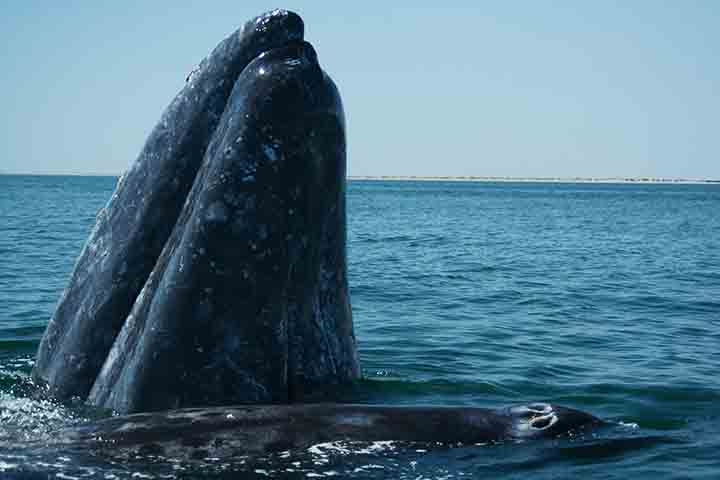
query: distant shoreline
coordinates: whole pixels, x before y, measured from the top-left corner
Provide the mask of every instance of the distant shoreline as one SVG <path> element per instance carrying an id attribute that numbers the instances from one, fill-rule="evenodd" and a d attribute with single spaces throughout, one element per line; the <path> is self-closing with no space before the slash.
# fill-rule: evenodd
<path id="1" fill-rule="evenodd" d="M 351 181 L 412 181 L 435 182 L 453 182 L 520 183 L 589 183 L 612 184 L 626 183 L 633 184 L 720 184 L 720 179 L 709 179 L 638 177 L 522 177 L 500 176 L 409 176 L 383 175 L 381 176 L 348 176 L 347 179 Z M 76 177 L 111 177 L 118 178 L 121 174 L 67 173 L 28 173 L 0 172 L 0 176 L 36 176 L 63 177 L 67 176 Z"/>
<path id="2" fill-rule="evenodd" d="M 373 181 L 417 181 L 440 182 L 460 182 L 513 183 L 590 183 L 613 184 L 621 183 L 636 184 L 720 184 L 720 179 L 698 179 L 676 178 L 630 177 L 512 177 L 490 176 L 347 176 L 348 180 Z"/>

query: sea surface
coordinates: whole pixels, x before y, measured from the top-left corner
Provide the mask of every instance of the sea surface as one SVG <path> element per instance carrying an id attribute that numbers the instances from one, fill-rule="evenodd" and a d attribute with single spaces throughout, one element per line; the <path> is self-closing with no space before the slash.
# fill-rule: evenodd
<path id="1" fill-rule="evenodd" d="M 108 199 L 118 179 L 109 177 L 0 176 L 0 479 L 68 478 L 361 478 L 384 479 L 526 478 L 719 479 L 720 471 L 720 185 L 396 182 L 350 181 L 348 192 L 348 246 L 350 282 L 355 326 L 365 379 L 352 391 L 353 401 L 364 403 L 447 405 L 496 407 L 531 401 L 552 402 L 588 411 L 608 421 L 610 426 L 580 437 L 480 445 L 405 445 L 393 442 L 325 444 L 264 457 L 172 459 L 150 455 L 119 458 L 107 453 L 50 447 L 67 428 L 92 422 L 92 413 L 81 405 L 58 405 L 39 397 L 28 377 L 39 340 L 98 212 Z"/>

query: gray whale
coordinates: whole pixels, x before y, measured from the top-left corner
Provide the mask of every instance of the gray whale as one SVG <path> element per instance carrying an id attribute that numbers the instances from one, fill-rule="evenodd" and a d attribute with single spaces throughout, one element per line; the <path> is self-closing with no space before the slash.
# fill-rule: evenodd
<path id="1" fill-rule="evenodd" d="M 345 131 L 343 107 L 336 86 L 320 67 L 313 46 L 303 41 L 303 21 L 294 13 L 276 10 L 254 19 L 217 46 L 164 113 L 135 163 L 119 182 L 109 202 L 100 214 L 41 342 L 32 377 L 58 399 L 78 398 L 123 413 L 197 406 L 298 401 L 316 388 L 353 381 L 360 375 L 347 286 L 345 224 Z"/>
<path id="2" fill-rule="evenodd" d="M 569 433 L 580 433 L 602 423 L 599 419 L 579 411 L 548 404 L 537 403 L 498 409 L 455 407 L 423 407 L 335 404 L 265 405 L 200 409 L 186 409 L 166 412 L 138 414 L 113 418 L 65 433 L 63 441 L 132 455 L 146 453 L 171 458 L 202 456 L 225 458 L 307 448 L 317 444 L 339 441 L 388 441 L 451 444 L 471 444 L 529 439 L 550 438 Z"/>
<path id="3" fill-rule="evenodd" d="M 300 447 L 331 440 L 381 440 L 479 442 L 551 436 L 600 423 L 594 416 L 558 406 L 539 404 L 496 410 L 473 408 L 407 407 L 300 403 L 317 393 L 360 377 L 347 282 L 345 182 L 346 147 L 344 113 L 337 87 L 320 67 L 313 47 L 303 40 L 303 21 L 294 13 L 278 10 L 257 17 L 222 42 L 189 78 L 187 84 L 170 105 L 98 218 L 39 346 L 32 379 L 61 401 L 76 397 L 88 404 L 126 414 L 71 431 L 68 439 L 115 447 L 178 449 L 201 446 L 224 455 Z"/>

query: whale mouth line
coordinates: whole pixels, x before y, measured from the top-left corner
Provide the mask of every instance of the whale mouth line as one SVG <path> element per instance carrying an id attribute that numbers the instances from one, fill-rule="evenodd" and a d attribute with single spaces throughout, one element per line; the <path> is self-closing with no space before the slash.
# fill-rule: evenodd
<path id="1" fill-rule="evenodd" d="M 248 62 L 248 65 L 257 59 L 261 59 L 266 57 L 275 52 L 284 50 L 290 48 L 297 48 L 309 45 L 311 45 L 307 40 L 291 38 L 284 42 L 276 45 L 270 46 L 259 53 Z"/>
<path id="2" fill-rule="evenodd" d="M 296 51 L 295 56 L 302 57 L 308 60 L 311 55 L 310 61 L 317 62 L 317 55 L 311 43 L 301 38 L 290 37 L 285 42 L 269 45 L 254 56 L 246 58 L 241 69 L 240 68 L 232 78 L 232 83 L 236 82 L 252 65 L 259 61 L 271 59 L 273 55 L 280 55 L 284 52 Z M 194 88 L 200 72 L 206 67 L 203 60 L 198 66 L 188 73 L 186 80 L 186 84 L 187 88 Z M 297 65 L 301 58 L 293 59 L 294 63 L 284 62 L 289 65 Z M 124 172 L 122 177 L 126 176 Z M 307 52 L 311 52 L 308 56 Z"/>

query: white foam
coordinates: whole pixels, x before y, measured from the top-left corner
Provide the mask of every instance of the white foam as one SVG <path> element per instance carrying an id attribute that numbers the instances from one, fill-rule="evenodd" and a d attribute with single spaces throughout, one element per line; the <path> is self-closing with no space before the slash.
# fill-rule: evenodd
<path id="1" fill-rule="evenodd" d="M 8 463 L 1 460 L 0 461 L 0 472 L 5 472 L 16 468 L 20 465 L 16 464 Z"/>
<path id="2" fill-rule="evenodd" d="M 617 422 L 617 424 L 622 427 L 630 429 L 639 429 L 639 424 L 632 422 L 627 423 L 622 421 Z"/>
<path id="3" fill-rule="evenodd" d="M 375 464 L 368 464 L 358 467 L 356 467 L 353 471 L 353 473 L 359 473 L 368 470 L 376 469 L 383 470 L 386 468 L 381 465 Z"/>
<path id="4" fill-rule="evenodd" d="M 52 432 L 77 422 L 79 420 L 72 416 L 68 410 L 52 402 L 44 400 L 33 400 L 28 398 L 16 397 L 6 393 L 0 393 L 0 421 L 3 436 L 10 434 L 17 435 L 16 441 L 25 441 L 42 440 L 48 437 Z"/>
<path id="5" fill-rule="evenodd" d="M 355 453 L 364 454 L 370 454 L 393 450 L 395 449 L 395 442 L 391 441 L 376 441 L 371 444 L 367 447 L 356 451 Z"/>

